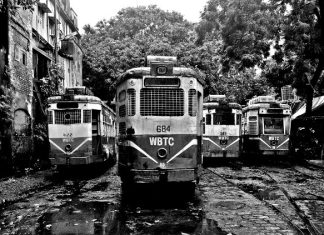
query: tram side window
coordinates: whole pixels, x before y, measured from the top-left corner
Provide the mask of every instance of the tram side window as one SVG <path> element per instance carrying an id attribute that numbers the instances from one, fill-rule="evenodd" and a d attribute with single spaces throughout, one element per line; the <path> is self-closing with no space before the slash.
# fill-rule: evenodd
<path id="1" fill-rule="evenodd" d="M 125 90 L 123 90 L 119 93 L 118 100 L 119 98 L 119 102 L 123 102 L 126 98 L 126 94 Z"/>
<path id="2" fill-rule="evenodd" d="M 206 114 L 206 125 L 211 125 L 211 114 Z"/>
<path id="3" fill-rule="evenodd" d="M 242 117 L 242 115 L 241 114 L 237 114 L 236 117 L 237 118 L 236 121 L 236 125 L 240 125 Z"/>
<path id="4" fill-rule="evenodd" d="M 99 111 L 95 110 L 92 110 L 92 135 L 98 135 L 99 133 Z"/>
<path id="5" fill-rule="evenodd" d="M 91 121 L 91 110 L 83 110 L 83 123 L 90 123 Z"/>
<path id="6" fill-rule="evenodd" d="M 53 124 L 53 111 L 48 111 L 47 120 L 48 118 L 48 124 Z"/>
<path id="7" fill-rule="evenodd" d="M 121 117 L 125 117 L 126 115 L 126 105 L 124 104 L 125 105 L 121 105 L 119 108 L 119 116 Z"/>
<path id="8" fill-rule="evenodd" d="M 194 89 L 190 89 L 188 95 L 188 110 L 189 116 L 196 116 L 197 112 L 197 97 L 196 90 Z"/>
<path id="9" fill-rule="evenodd" d="M 203 133 L 204 135 L 206 130 L 204 129 L 206 129 L 205 126 L 205 117 L 203 117 Z"/>
<path id="10" fill-rule="evenodd" d="M 134 116 L 136 112 L 136 98 L 135 100 L 136 96 L 135 89 L 128 89 L 127 92 L 127 100 L 128 98 L 127 103 L 128 101 L 127 106 L 127 115 L 130 116 Z"/>

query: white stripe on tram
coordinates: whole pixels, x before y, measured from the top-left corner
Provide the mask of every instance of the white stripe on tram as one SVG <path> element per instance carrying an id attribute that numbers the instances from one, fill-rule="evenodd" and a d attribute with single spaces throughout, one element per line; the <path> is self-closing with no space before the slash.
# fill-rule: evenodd
<path id="1" fill-rule="evenodd" d="M 209 141 L 219 148 L 221 149 L 221 148 L 217 143 L 213 141 L 209 138 L 203 138 L 203 140 L 205 140 Z"/>
<path id="2" fill-rule="evenodd" d="M 280 144 L 277 148 L 279 148 L 287 142 L 289 141 L 288 137 L 285 141 Z"/>
<path id="3" fill-rule="evenodd" d="M 88 138 L 84 140 L 78 147 L 73 150 L 70 154 L 72 154 L 77 150 L 88 141 L 91 141 L 92 139 L 93 138 Z"/>
<path id="4" fill-rule="evenodd" d="M 137 145 L 133 142 L 128 140 L 124 142 L 123 146 L 129 146 L 134 148 L 143 154 L 151 160 L 156 163 L 158 163 L 157 161 L 148 154 L 142 149 Z"/>
<path id="5" fill-rule="evenodd" d="M 54 142 L 50 139 L 49 138 L 49 142 L 53 145 L 58 149 L 64 153 L 65 155 L 65 151 Z"/>
<path id="6" fill-rule="evenodd" d="M 88 141 L 91 141 L 92 139 L 93 138 L 88 138 L 86 139 L 71 152 L 67 152 L 65 151 L 59 146 L 54 142 L 51 140 L 49 140 L 49 142 L 62 152 L 65 154 L 70 155 L 72 154 L 77 150 Z"/>
<path id="7" fill-rule="evenodd" d="M 272 147 L 265 142 L 262 138 L 259 138 L 260 141 L 265 144 L 268 148 L 272 149 Z"/>
<path id="8" fill-rule="evenodd" d="M 224 148 L 226 149 L 235 143 L 239 141 L 239 138 L 237 138 L 237 139 L 227 146 Z"/>
<path id="9" fill-rule="evenodd" d="M 197 145 L 198 141 L 197 143 L 197 139 L 194 139 L 192 140 L 183 148 L 176 154 L 166 162 L 169 163 L 171 161 L 186 150 L 190 147 L 194 145 Z"/>

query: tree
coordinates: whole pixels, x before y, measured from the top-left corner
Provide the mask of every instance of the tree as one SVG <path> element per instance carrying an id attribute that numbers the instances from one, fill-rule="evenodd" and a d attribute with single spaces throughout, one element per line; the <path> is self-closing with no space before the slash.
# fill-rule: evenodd
<path id="1" fill-rule="evenodd" d="M 197 44 L 201 44 L 207 40 L 223 40 L 222 61 L 222 70 L 225 72 L 229 71 L 231 67 L 235 66 L 240 70 L 257 66 L 262 67 L 265 58 L 269 57 L 269 51 L 271 43 L 277 36 L 278 32 L 277 33 L 278 18 L 276 13 L 271 5 L 265 1 L 259 0 L 255 1 L 243 0 L 231 0 L 227 1 L 221 0 L 209 0 L 201 16 L 202 20 L 198 25 L 196 29 L 198 36 Z"/>
<path id="2" fill-rule="evenodd" d="M 297 89 L 297 94 L 302 97 L 306 98 L 307 102 L 307 113 L 309 114 L 311 110 L 313 94 L 320 95 L 323 93 L 322 88 L 324 87 L 322 71 L 324 67 L 323 46 L 324 41 L 323 30 L 324 24 L 323 19 L 324 5 L 324 1 L 314 0 L 307 1 L 301 0 L 272 0 L 271 2 L 277 11 L 281 13 L 281 21 L 279 33 L 280 38 L 275 43 L 276 52 L 273 56 L 273 60 L 270 67 L 266 72 L 266 76 L 270 78 L 274 81 L 277 75 L 281 73 L 281 78 L 284 77 L 286 82 L 292 83 L 293 87 Z"/>
<path id="3" fill-rule="evenodd" d="M 83 68 L 84 80 L 84 84 L 90 87 L 95 95 L 105 100 L 111 100 L 114 96 L 114 91 L 113 84 L 120 75 L 128 69 L 144 65 L 146 55 L 159 55 L 178 56 L 180 59 L 184 53 L 190 46 L 194 45 L 194 29 L 192 24 L 183 19 L 181 14 L 174 12 L 167 12 L 160 9 L 155 6 L 148 6 L 148 7 L 123 8 L 117 15 L 108 21 L 104 20 L 97 22 L 94 33 L 89 27 L 85 26 L 88 30 L 84 36 L 82 41 L 84 50 Z"/>

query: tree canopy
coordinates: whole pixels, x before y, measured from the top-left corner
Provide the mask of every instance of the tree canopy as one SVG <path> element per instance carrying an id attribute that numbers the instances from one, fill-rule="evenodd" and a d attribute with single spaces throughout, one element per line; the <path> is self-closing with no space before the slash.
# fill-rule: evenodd
<path id="1" fill-rule="evenodd" d="M 121 73 L 130 68 L 144 65 L 144 60 L 147 55 L 166 55 L 177 56 L 180 66 L 185 66 L 200 70 L 204 75 L 206 83 L 205 94 L 223 94 L 234 97 L 238 102 L 243 103 L 254 95 L 268 94 L 272 92 L 279 94 L 282 85 L 292 84 L 302 96 L 306 95 L 304 87 L 310 80 L 314 89 L 319 95 L 322 87 L 323 51 L 321 5 L 324 1 L 314 0 L 258 0 L 254 1 L 244 0 L 209 0 L 201 14 L 201 20 L 196 24 L 186 21 L 180 13 L 161 10 L 156 6 L 129 7 L 120 10 L 116 16 L 108 20 L 99 21 L 93 29 L 90 25 L 84 26 L 85 34 L 82 41 L 85 53 L 84 58 L 84 84 L 92 88 L 95 94 L 103 99 L 111 100 L 114 95 L 113 83 Z"/>

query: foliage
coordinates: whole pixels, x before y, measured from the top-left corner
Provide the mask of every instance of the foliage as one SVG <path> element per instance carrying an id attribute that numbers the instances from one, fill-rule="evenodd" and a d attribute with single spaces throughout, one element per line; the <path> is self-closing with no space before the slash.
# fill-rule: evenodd
<path id="1" fill-rule="evenodd" d="M 4 0 L 0 2 L 0 13 L 3 12 L 4 12 L 8 9 L 11 14 L 15 14 L 16 13 L 18 8 L 21 7 L 22 7 L 23 10 L 26 10 L 33 11 L 36 3 L 40 1 L 38 0 L 21 0 L 17 2 L 18 1 L 12 0 Z"/>
<path id="2" fill-rule="evenodd" d="M 12 120 L 12 114 L 11 107 L 12 99 L 12 95 L 9 88 L 7 88 L 3 85 L 1 85 L 0 88 L 0 124 L 1 128 L 0 131 L 0 135 L 4 134 L 3 132 L 8 128 L 10 127 Z"/>
<path id="3" fill-rule="evenodd" d="M 50 67 L 49 68 L 49 76 L 45 77 L 40 80 L 41 81 L 40 85 L 40 89 L 42 97 L 42 102 L 45 103 L 48 97 L 56 95 L 59 95 L 60 91 L 61 84 L 62 80 L 63 69 L 61 65 L 59 64 L 52 63 Z"/>
<path id="4" fill-rule="evenodd" d="M 284 79 L 286 84 L 291 82 L 295 88 L 297 88 L 298 95 L 305 97 L 307 94 L 306 85 L 310 83 L 319 96 L 321 93 L 321 85 L 323 77 L 321 74 L 324 66 L 323 51 L 323 38 L 322 34 L 323 28 L 323 2 L 317 0 L 307 1 L 298 0 L 298 1 L 287 0 L 287 1 L 272 0 L 271 2 L 277 7 L 275 8 L 282 12 L 282 21 L 280 25 L 280 39 L 275 42 L 275 46 L 276 51 L 273 56 L 272 69 L 266 71 L 265 75 L 271 79 L 271 83 L 275 85 L 275 80 Z"/>
<path id="5" fill-rule="evenodd" d="M 146 55 L 152 54 L 157 55 L 169 55 L 181 57 L 187 49 L 187 45 L 194 45 L 189 41 L 193 41 L 193 25 L 184 20 L 179 13 L 163 11 L 155 6 L 147 7 L 124 8 L 115 17 L 108 21 L 104 20 L 99 22 L 96 26 L 95 33 L 89 27 L 82 39 L 84 51 L 83 63 L 84 85 L 88 86 L 93 90 L 94 94 L 104 100 L 111 100 L 114 96 L 114 89 L 113 85 L 117 78 L 126 70 L 133 67 L 144 66 Z"/>
<path id="6" fill-rule="evenodd" d="M 258 94 L 268 91 L 268 87 L 264 79 L 259 78 L 255 79 L 255 73 L 253 69 L 243 69 L 233 71 L 233 68 L 228 68 L 227 71 L 222 72 L 224 57 L 224 40 L 213 38 L 207 38 L 201 43 L 196 45 L 197 35 L 194 29 L 194 25 L 185 21 L 179 13 L 163 11 L 155 6 L 146 7 L 126 8 L 121 10 L 115 17 L 108 21 L 104 20 L 97 23 L 95 30 L 89 26 L 85 25 L 86 33 L 83 37 L 84 58 L 83 63 L 84 85 L 89 86 L 93 90 L 94 94 L 105 100 L 111 100 L 114 96 L 114 90 L 113 85 L 117 78 L 126 70 L 133 67 L 144 66 L 146 55 L 166 55 L 177 56 L 179 66 L 183 66 L 190 67 L 204 73 L 207 86 L 205 90 L 206 94 L 211 93 L 225 94 L 234 96 L 237 101 L 245 103 L 246 96 L 251 97 L 254 91 Z"/>
<path id="7" fill-rule="evenodd" d="M 222 72 L 228 72 L 232 67 L 236 67 L 239 71 L 245 68 L 252 68 L 257 65 L 262 68 L 264 59 L 269 56 L 269 51 L 271 42 L 277 35 L 278 17 L 272 6 L 265 1 L 258 0 L 256 1 L 242 0 L 238 1 L 234 0 L 225 1 L 221 0 L 209 0 L 201 15 L 201 20 L 196 28 L 197 36 L 197 43 L 200 44 L 207 40 L 222 40 L 223 44 L 221 52 Z"/>

